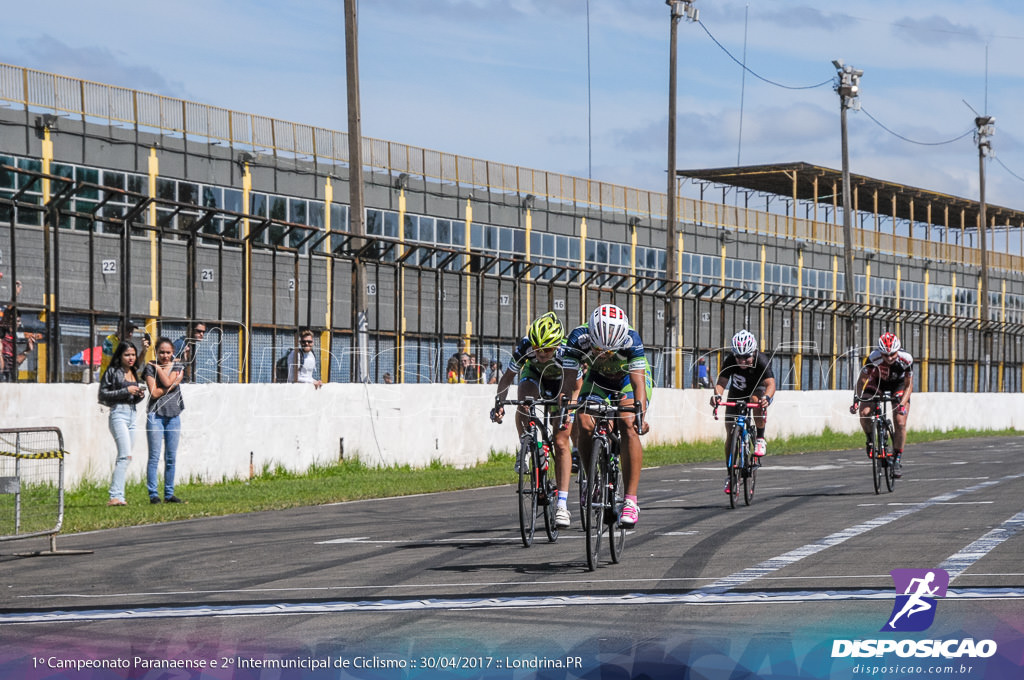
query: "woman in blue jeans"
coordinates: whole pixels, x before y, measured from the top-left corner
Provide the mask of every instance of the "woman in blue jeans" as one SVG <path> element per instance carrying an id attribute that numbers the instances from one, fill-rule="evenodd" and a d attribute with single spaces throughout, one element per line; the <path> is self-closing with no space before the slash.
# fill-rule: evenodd
<path id="1" fill-rule="evenodd" d="M 128 504 L 125 498 L 125 482 L 127 470 L 130 461 L 136 426 L 136 405 L 145 397 L 145 390 L 136 371 L 137 350 L 133 343 L 126 340 L 119 344 L 111 359 L 109 366 L 101 378 L 98 394 L 98 402 L 110 408 L 108 423 L 118 451 L 109 491 L 108 506 L 124 506 Z"/>
<path id="2" fill-rule="evenodd" d="M 174 360 L 174 345 L 167 337 L 160 337 L 155 344 L 156 360 L 147 364 L 142 374 L 151 393 L 147 408 L 147 431 L 148 449 L 147 486 L 151 504 L 161 503 L 158 485 L 159 463 L 162 449 L 164 457 L 164 485 L 163 502 L 178 503 L 184 502 L 174 495 L 175 462 L 180 435 L 180 414 L 185 407 L 179 386 L 182 381 L 184 366 Z"/>

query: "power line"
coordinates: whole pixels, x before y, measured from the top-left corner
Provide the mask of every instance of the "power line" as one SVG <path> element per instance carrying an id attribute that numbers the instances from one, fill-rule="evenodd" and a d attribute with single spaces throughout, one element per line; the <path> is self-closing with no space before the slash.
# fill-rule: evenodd
<path id="1" fill-rule="evenodd" d="M 1005 170 L 1012 176 L 1018 180 L 1024 182 L 1024 178 L 1014 172 L 1008 167 L 996 156 L 990 156 L 990 158 L 1000 165 Z"/>
<path id="2" fill-rule="evenodd" d="M 887 127 L 865 109 L 861 106 L 860 110 L 877 125 L 885 131 L 894 136 L 906 142 L 923 146 L 939 146 L 953 143 L 970 135 L 974 132 L 974 127 L 964 133 L 954 138 L 948 140 L 936 142 L 924 142 L 911 139 L 894 131 Z"/>
<path id="3" fill-rule="evenodd" d="M 746 66 L 744 62 L 736 58 L 722 43 L 718 41 L 701 20 L 696 21 L 710 38 L 723 52 L 746 72 L 766 83 L 782 88 L 792 90 L 800 90 L 813 89 L 832 84 L 833 80 L 832 78 L 813 85 L 801 86 L 790 86 L 771 80 L 760 75 Z"/>

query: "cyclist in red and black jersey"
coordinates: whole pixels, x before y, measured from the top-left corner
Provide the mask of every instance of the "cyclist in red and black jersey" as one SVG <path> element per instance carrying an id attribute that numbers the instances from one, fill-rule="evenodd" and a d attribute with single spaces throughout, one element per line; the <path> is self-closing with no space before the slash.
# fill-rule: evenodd
<path id="1" fill-rule="evenodd" d="M 861 399 L 887 391 L 893 394 L 893 420 L 894 432 L 895 476 L 901 478 L 901 457 L 906 439 L 906 426 L 913 387 L 913 356 L 902 350 L 900 340 L 894 333 L 886 332 L 880 336 L 876 347 L 870 354 L 861 372 L 855 389 L 854 402 L 850 409 L 851 413 L 859 412 L 861 425 L 867 437 L 867 455 L 872 458 L 871 435 L 873 406 L 869 403 L 861 403 Z"/>

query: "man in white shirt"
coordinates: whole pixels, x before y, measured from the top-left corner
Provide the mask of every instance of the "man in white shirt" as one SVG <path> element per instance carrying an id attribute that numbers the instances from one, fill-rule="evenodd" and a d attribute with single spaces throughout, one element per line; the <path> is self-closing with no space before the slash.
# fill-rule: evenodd
<path id="1" fill-rule="evenodd" d="M 288 383 L 311 383 L 317 390 L 322 386 L 322 381 L 314 377 L 317 367 L 317 356 L 313 350 L 314 342 L 314 335 L 311 330 L 305 329 L 300 334 L 299 348 L 292 350 L 289 358 Z"/>

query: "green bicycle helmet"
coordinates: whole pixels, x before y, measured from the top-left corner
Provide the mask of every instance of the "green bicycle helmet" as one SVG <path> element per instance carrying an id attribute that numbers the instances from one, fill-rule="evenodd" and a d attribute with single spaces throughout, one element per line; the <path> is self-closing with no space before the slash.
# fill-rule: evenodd
<path id="1" fill-rule="evenodd" d="M 561 344 L 565 336 L 562 324 L 553 312 L 547 312 L 532 322 L 527 333 L 527 337 L 534 348 L 545 349 L 556 347 Z"/>

